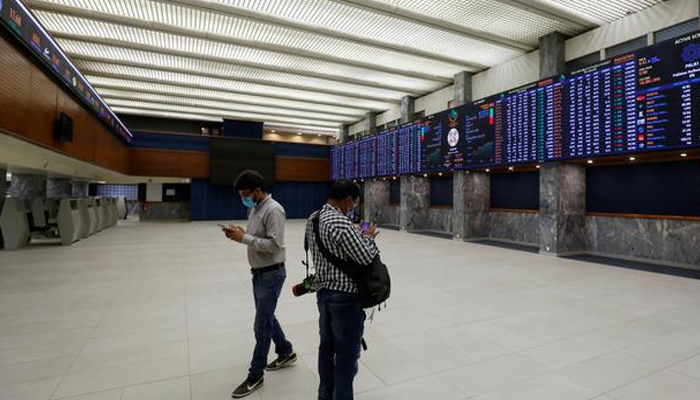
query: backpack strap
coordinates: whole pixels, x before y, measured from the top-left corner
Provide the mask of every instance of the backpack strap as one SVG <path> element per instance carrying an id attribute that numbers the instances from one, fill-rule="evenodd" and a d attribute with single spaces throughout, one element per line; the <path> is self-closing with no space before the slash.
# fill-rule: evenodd
<path id="1" fill-rule="evenodd" d="M 339 258 L 330 252 L 322 242 L 320 235 L 320 231 L 319 227 L 320 223 L 320 212 L 315 216 L 313 217 L 312 221 L 315 239 L 317 245 L 320 251 L 324 257 L 332 264 L 338 268 L 356 282 L 356 270 L 350 266 L 348 262 Z"/>

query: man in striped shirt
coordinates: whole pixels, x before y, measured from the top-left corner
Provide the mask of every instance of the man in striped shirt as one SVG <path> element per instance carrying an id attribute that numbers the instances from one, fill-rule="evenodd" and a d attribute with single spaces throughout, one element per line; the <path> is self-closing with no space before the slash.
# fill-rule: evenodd
<path id="1" fill-rule="evenodd" d="M 351 261 L 359 268 L 370 265 L 372 261 L 380 252 L 373 241 L 378 232 L 374 226 L 362 234 L 347 216 L 358 206 L 360 189 L 354 182 L 346 180 L 335 181 L 330 191 L 326 204 L 309 218 L 306 228 L 306 237 L 316 272 L 315 281 L 319 314 L 320 340 L 318 365 L 320 381 L 318 400 L 353 400 L 353 381 L 358 371 L 358 362 L 364 328 L 365 313 L 362 307 L 356 284 L 352 279 L 324 257 L 317 245 L 312 221 L 318 214 L 320 240 L 331 253 L 341 259 Z"/>

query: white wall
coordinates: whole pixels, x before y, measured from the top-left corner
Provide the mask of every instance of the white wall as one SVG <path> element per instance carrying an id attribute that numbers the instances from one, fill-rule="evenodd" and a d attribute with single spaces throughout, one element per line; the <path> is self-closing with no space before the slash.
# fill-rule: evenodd
<path id="1" fill-rule="evenodd" d="M 531 83 L 539 79 L 539 51 L 533 51 L 509 62 L 493 67 L 480 73 L 474 75 L 472 79 L 472 97 L 474 101 L 488 96 L 509 90 L 513 88 Z"/>

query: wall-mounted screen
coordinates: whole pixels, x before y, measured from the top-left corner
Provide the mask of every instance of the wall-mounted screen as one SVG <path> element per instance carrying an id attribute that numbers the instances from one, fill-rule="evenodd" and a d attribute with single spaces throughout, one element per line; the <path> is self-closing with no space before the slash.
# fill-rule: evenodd
<path id="1" fill-rule="evenodd" d="M 375 135 L 374 137 L 365 138 L 358 141 L 358 173 L 360 178 L 373 177 L 377 175 L 376 166 L 377 161 L 376 154 L 376 145 L 377 141 Z"/>
<path id="2" fill-rule="evenodd" d="M 416 122 L 399 126 L 397 133 L 398 174 L 410 174 L 491 166 L 540 163 L 550 161 L 696 147 L 700 147 L 700 32 L 696 32 L 564 74 L 537 82 L 423 118 Z M 385 163 L 386 151 L 383 145 L 378 155 L 381 159 L 378 164 Z M 377 176 L 387 175 L 385 167 L 379 166 Z"/>
<path id="3" fill-rule="evenodd" d="M 377 135 L 377 155 L 376 160 L 377 176 L 393 176 L 398 174 L 398 153 L 397 128 L 393 127 L 386 131 L 384 131 Z"/>

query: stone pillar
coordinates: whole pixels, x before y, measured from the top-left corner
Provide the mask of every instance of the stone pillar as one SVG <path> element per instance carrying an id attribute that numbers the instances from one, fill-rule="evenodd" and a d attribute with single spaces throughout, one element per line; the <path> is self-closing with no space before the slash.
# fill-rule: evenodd
<path id="1" fill-rule="evenodd" d="M 59 199 L 64 198 L 68 198 L 72 197 L 72 180 L 67 178 L 53 178 L 51 177 L 47 179 L 47 198 Z"/>
<path id="2" fill-rule="evenodd" d="M 338 144 L 343 144 L 347 143 L 349 135 L 349 125 L 344 124 L 340 124 L 339 131 Z"/>
<path id="3" fill-rule="evenodd" d="M 365 203 L 363 220 L 380 223 L 381 224 L 386 222 L 385 215 L 388 211 L 390 200 L 390 181 L 379 179 L 365 180 L 364 185 L 364 199 Z"/>
<path id="4" fill-rule="evenodd" d="M 377 132 L 376 121 L 376 117 L 377 113 L 372 111 L 373 112 L 370 112 L 366 113 L 365 122 L 365 127 L 366 135 L 368 136 L 372 136 L 376 134 Z"/>
<path id="5" fill-rule="evenodd" d="M 490 174 L 483 172 L 458 171 L 454 173 L 454 194 L 453 217 L 453 227 L 454 229 L 453 238 L 459 240 L 471 240 L 488 238 L 490 234 Z"/>
<path id="6" fill-rule="evenodd" d="M 585 235 L 585 218 L 586 174 L 585 166 L 560 162 L 544 164 L 540 170 L 540 213 L 539 218 L 540 252 L 556 255 L 565 255 L 579 253 L 585 251 L 586 246 Z M 540 47 L 539 51 L 540 61 L 540 77 L 545 78 L 565 72 L 565 45 L 564 36 L 556 32 L 540 38 Z"/>
<path id="7" fill-rule="evenodd" d="M 23 199 L 46 198 L 47 192 L 47 179 L 46 175 L 24 174 L 12 174 L 11 185 L 8 193 L 10 197 Z"/>
<path id="8" fill-rule="evenodd" d="M 402 124 L 410 122 L 415 119 L 415 98 L 407 95 L 402 98 L 401 103 L 401 112 L 400 123 Z"/>
<path id="9" fill-rule="evenodd" d="M 72 180 L 72 188 L 71 193 L 72 197 L 88 197 L 89 193 L 89 182 L 85 181 Z"/>
<path id="10" fill-rule="evenodd" d="M 3 168 L 0 168 L 0 203 L 2 203 L 2 200 L 6 197 L 7 187 L 6 181 L 7 169 Z"/>
<path id="11" fill-rule="evenodd" d="M 401 183 L 400 225 L 401 230 L 410 231 L 425 229 L 428 225 L 430 201 L 430 184 L 428 178 L 413 176 L 401 176 Z"/>
<path id="12" fill-rule="evenodd" d="M 586 171 L 585 166 L 577 164 L 561 163 L 545 163 L 540 169 L 540 213 L 539 217 L 540 233 L 540 252 L 558 255 L 566 255 L 579 253 L 585 251 L 586 243 L 585 223 Z"/>
<path id="13" fill-rule="evenodd" d="M 565 72 L 566 68 L 565 61 L 565 36 L 557 31 L 539 38 L 540 79 L 547 78 Z"/>
<path id="14" fill-rule="evenodd" d="M 463 71 L 454 75 L 454 103 L 455 107 L 460 106 L 472 101 L 472 78 L 473 74 L 467 71 Z"/>

